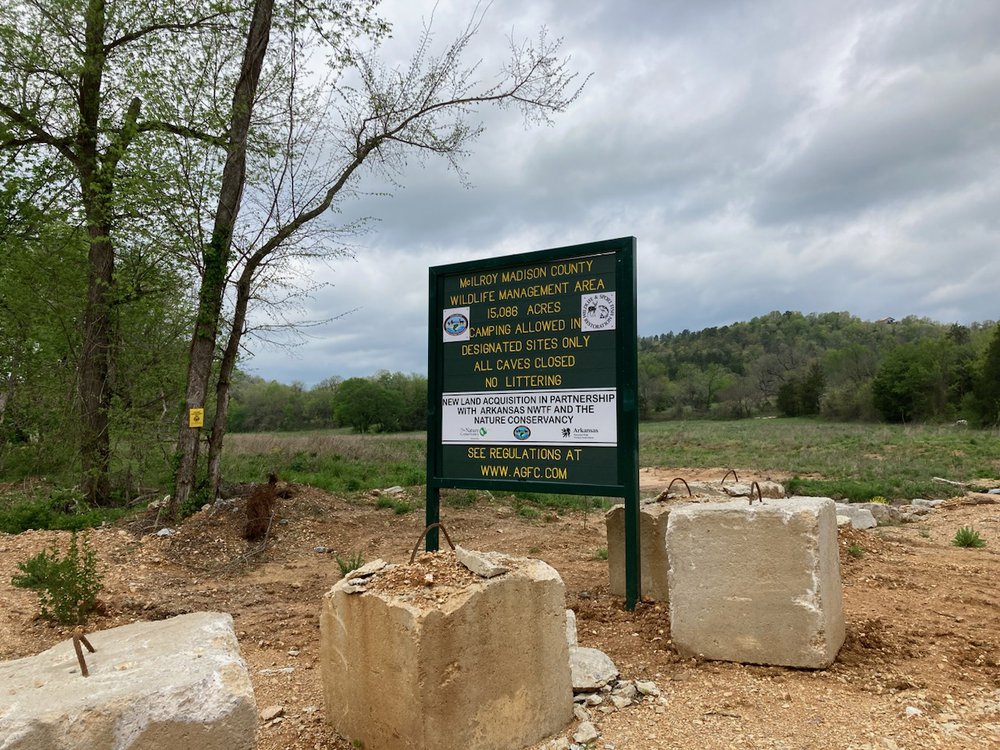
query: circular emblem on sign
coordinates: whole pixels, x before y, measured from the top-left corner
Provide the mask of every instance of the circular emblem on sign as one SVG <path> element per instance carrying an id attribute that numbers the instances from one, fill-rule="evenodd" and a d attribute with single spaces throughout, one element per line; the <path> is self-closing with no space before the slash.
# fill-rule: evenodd
<path id="1" fill-rule="evenodd" d="M 587 330 L 598 330 L 614 328 L 615 323 L 615 302 L 613 297 L 608 294 L 598 293 L 584 298 L 582 309 L 582 316 Z"/>
<path id="2" fill-rule="evenodd" d="M 517 427 L 513 430 L 513 434 L 516 439 L 521 440 L 526 440 L 530 436 L 531 432 L 529 428 L 522 425 Z"/>
<path id="3" fill-rule="evenodd" d="M 454 336 L 461 336 L 468 328 L 469 322 L 468 318 L 463 314 L 455 313 L 448 316 L 444 321 L 444 331 L 447 335 Z"/>

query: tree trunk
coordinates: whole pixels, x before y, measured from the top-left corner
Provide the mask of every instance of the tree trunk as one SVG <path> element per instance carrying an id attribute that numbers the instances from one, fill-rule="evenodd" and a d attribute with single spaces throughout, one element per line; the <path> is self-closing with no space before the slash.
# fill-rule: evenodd
<path id="1" fill-rule="evenodd" d="M 79 391 L 81 402 L 81 439 L 82 489 L 88 502 L 100 505 L 110 502 L 110 444 L 109 424 L 110 394 L 108 386 L 109 358 L 111 343 L 111 293 L 113 280 L 114 254 L 107 227 L 91 224 L 90 231 L 88 293 L 84 322 L 79 383 Z"/>
<path id="2" fill-rule="evenodd" d="M 244 331 L 250 292 L 250 281 L 257 266 L 248 264 L 245 268 L 237 285 L 237 294 L 232 328 L 222 359 L 216 387 L 216 409 L 209 442 L 208 473 L 209 490 L 213 498 L 217 497 L 221 480 L 221 459 L 230 399 L 230 388 L 232 376 L 237 361 L 241 339 Z"/>
<path id="3" fill-rule="evenodd" d="M 203 254 L 204 272 L 199 292 L 198 313 L 190 347 L 186 395 L 186 412 L 182 415 L 177 447 L 178 466 L 171 509 L 175 512 L 186 504 L 194 487 L 198 464 L 199 436 L 197 428 L 189 428 L 187 410 L 205 406 L 226 285 L 226 278 L 231 252 L 231 242 L 245 183 L 246 141 L 260 75 L 269 40 L 274 0 L 255 0 L 240 77 L 235 90 L 229 133 L 229 141 L 212 236 Z"/>
<path id="4" fill-rule="evenodd" d="M 81 430 L 80 445 L 83 491 L 88 502 L 105 505 L 110 499 L 110 445 L 109 422 L 110 396 L 108 382 L 111 341 L 112 290 L 114 270 L 114 251 L 110 234 L 108 205 L 111 185 L 103 185 L 98 152 L 98 133 L 102 82 L 106 58 L 104 50 L 105 22 L 105 0 L 91 0 L 86 11 L 85 50 L 80 80 L 79 109 L 80 119 L 77 134 L 77 165 L 89 238 L 87 303 L 84 314 L 82 347 L 79 374 L 79 393 L 81 404 Z"/>

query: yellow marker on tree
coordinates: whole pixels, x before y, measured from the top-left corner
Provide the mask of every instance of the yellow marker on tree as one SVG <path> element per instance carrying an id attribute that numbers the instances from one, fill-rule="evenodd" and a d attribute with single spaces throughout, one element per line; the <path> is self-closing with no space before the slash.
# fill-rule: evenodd
<path id="1" fill-rule="evenodd" d="M 200 428 L 204 426 L 204 408 L 191 408 L 189 411 L 189 428 Z"/>

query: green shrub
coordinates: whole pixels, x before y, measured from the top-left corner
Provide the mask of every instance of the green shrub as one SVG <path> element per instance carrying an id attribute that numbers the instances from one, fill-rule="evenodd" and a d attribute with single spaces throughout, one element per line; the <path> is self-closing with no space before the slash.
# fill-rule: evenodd
<path id="1" fill-rule="evenodd" d="M 880 504 L 888 504 L 889 502 L 883 495 L 877 495 L 869 498 L 868 502 Z"/>
<path id="2" fill-rule="evenodd" d="M 42 617 L 55 620 L 62 624 L 82 624 L 97 605 L 97 595 L 102 587 L 101 576 L 97 568 L 97 557 L 85 536 L 81 548 L 78 543 L 77 534 L 73 532 L 66 556 L 61 557 L 56 546 L 18 564 L 21 575 L 12 576 L 11 582 L 14 586 L 33 590 L 37 592 Z"/>
<path id="3" fill-rule="evenodd" d="M 607 561 L 609 553 L 607 547 L 600 547 L 595 550 L 595 559 Z"/>
<path id="4" fill-rule="evenodd" d="M 343 559 L 340 555 L 334 556 L 342 576 L 346 576 L 350 572 L 363 566 L 365 562 L 362 553 L 358 551 Z"/>
<path id="5" fill-rule="evenodd" d="M 849 546 L 847 550 L 848 554 L 855 558 L 861 558 L 864 553 L 864 549 L 858 544 L 856 543 Z"/>
<path id="6" fill-rule="evenodd" d="M 986 541 L 981 538 L 979 532 L 970 527 L 961 527 L 956 533 L 951 543 L 955 546 L 967 548 L 980 548 L 986 546 Z"/>

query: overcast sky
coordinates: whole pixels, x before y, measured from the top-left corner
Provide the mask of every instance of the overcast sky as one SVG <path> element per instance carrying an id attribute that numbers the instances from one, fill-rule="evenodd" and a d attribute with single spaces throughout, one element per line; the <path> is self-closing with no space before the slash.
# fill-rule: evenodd
<path id="1" fill-rule="evenodd" d="M 533 37 L 542 24 L 562 38 L 575 70 L 593 75 L 580 99 L 550 127 L 526 128 L 516 112 L 483 112 L 485 131 L 464 163 L 471 189 L 438 161 L 410 165 L 397 187 L 368 181 L 369 190 L 392 190 L 392 197 L 363 197 L 343 210 L 378 219 L 373 231 L 358 240 L 357 258 L 310 270 L 314 280 L 332 282 L 309 303 L 307 316 L 316 319 L 357 311 L 309 331 L 302 344 L 289 351 L 250 343 L 255 355 L 241 367 L 267 379 L 311 385 L 327 377 L 369 375 L 380 369 L 426 373 L 427 268 L 434 265 L 633 235 L 638 239 L 639 333 L 645 335 L 725 325 L 777 310 L 846 311 L 864 319 L 918 315 L 949 324 L 1000 319 L 1000 1 L 730 0 L 494 0 L 470 56 L 483 58 L 484 79 L 501 65 L 506 36 Z M 395 27 L 384 55 L 403 61 L 434 6 L 430 0 L 383 0 L 383 14 Z M 469 17 L 471 2 L 441 0 L 433 20 L 442 43 Z"/>

